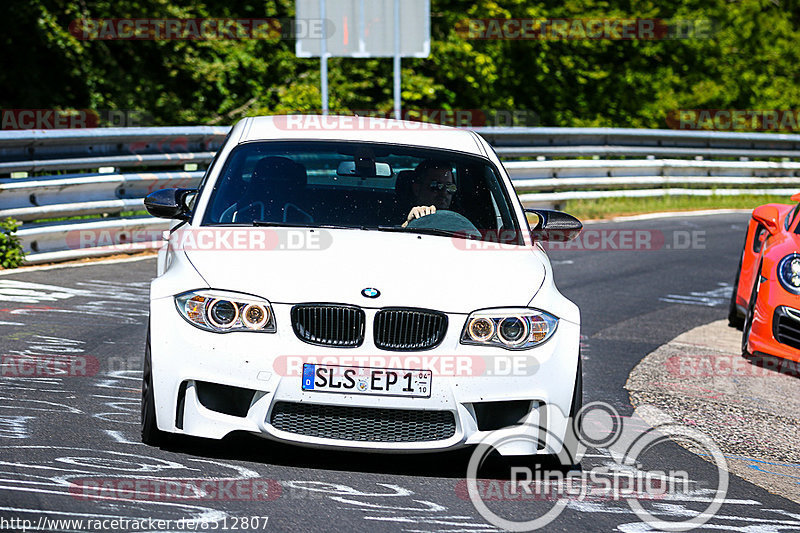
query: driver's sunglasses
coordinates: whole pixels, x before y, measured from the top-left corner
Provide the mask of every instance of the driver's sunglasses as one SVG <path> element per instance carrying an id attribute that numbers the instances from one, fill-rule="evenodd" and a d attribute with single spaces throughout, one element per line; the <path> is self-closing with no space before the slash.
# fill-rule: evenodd
<path id="1" fill-rule="evenodd" d="M 453 183 L 443 183 L 435 180 L 430 182 L 430 189 L 433 191 L 440 191 L 444 189 L 447 193 L 453 194 L 457 192 L 457 185 Z"/>

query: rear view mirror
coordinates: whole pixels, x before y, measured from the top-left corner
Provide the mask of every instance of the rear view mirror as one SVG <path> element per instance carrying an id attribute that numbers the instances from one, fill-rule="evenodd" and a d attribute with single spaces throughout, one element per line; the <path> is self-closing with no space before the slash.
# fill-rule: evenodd
<path id="1" fill-rule="evenodd" d="M 770 234 L 776 234 L 779 230 L 779 213 L 777 208 L 773 205 L 768 204 L 757 207 L 752 214 L 752 218 L 756 220 L 764 226 Z"/>
<path id="2" fill-rule="evenodd" d="M 534 240 L 558 242 L 566 242 L 572 240 L 578 236 L 583 227 L 581 222 L 573 216 L 563 212 L 553 210 L 534 208 L 526 208 L 524 213 L 531 213 L 537 215 L 538 219 L 531 227 L 531 233 Z"/>
<path id="3" fill-rule="evenodd" d="M 391 177 L 393 174 L 392 168 L 388 163 L 374 162 L 374 170 L 371 163 L 368 163 L 369 160 L 363 160 L 357 167 L 355 161 L 342 161 L 338 166 L 337 171 L 337 175 L 342 176 L 349 176 L 366 178 L 369 177 Z"/>
<path id="4" fill-rule="evenodd" d="M 196 189 L 184 189 L 173 188 L 157 190 L 151 193 L 144 199 L 144 204 L 147 211 L 152 215 L 160 218 L 164 218 L 182 220 L 189 220 L 191 211 L 190 202 L 193 203 L 196 193 Z"/>

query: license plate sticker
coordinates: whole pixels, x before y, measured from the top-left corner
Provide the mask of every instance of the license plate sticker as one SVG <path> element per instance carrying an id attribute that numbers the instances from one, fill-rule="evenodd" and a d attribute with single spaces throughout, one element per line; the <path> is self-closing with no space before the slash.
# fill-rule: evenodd
<path id="1" fill-rule="evenodd" d="M 423 397 L 427 398 L 431 396 L 432 374 L 431 370 L 357 367 L 305 363 L 303 366 L 302 385 L 302 391 L 326 392 L 353 394 L 413 397 Z"/>

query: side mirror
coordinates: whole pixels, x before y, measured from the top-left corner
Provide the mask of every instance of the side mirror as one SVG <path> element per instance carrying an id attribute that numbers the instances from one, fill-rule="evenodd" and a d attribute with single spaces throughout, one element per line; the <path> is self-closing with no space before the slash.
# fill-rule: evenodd
<path id="1" fill-rule="evenodd" d="M 155 217 L 182 220 L 188 220 L 190 217 L 191 209 L 187 202 L 187 197 L 195 193 L 197 189 L 184 189 L 173 188 L 157 190 L 145 197 L 144 202 L 145 207 L 148 212 Z"/>
<path id="2" fill-rule="evenodd" d="M 779 232 L 779 213 L 777 208 L 773 205 L 768 204 L 755 208 L 752 214 L 752 218 L 756 220 L 763 225 L 771 235 L 773 235 Z"/>
<path id="3" fill-rule="evenodd" d="M 565 242 L 572 240 L 578 236 L 583 227 L 581 222 L 575 217 L 564 212 L 552 210 L 535 208 L 526 208 L 524 213 L 531 213 L 537 215 L 538 221 L 531 229 L 531 233 L 534 240 L 544 241 Z"/>

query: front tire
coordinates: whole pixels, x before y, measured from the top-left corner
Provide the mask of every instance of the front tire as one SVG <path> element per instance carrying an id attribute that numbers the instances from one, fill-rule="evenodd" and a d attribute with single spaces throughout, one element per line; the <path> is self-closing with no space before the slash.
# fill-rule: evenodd
<path id="1" fill-rule="evenodd" d="M 751 293 L 746 314 L 744 319 L 742 331 L 743 330 L 741 348 L 743 357 L 750 357 L 751 355 L 748 349 L 748 341 L 752 329 L 752 325 L 758 293 L 761 281 L 761 264 L 759 264 L 756 274 L 755 281 Z"/>
<path id="2" fill-rule="evenodd" d="M 150 332 L 148 327 L 147 339 L 146 343 L 142 384 L 141 417 L 141 438 L 143 443 L 152 446 L 160 446 L 166 443 L 167 439 L 167 433 L 159 430 L 156 421 L 155 404 L 152 379 L 152 370 L 150 340 Z"/>
<path id="3" fill-rule="evenodd" d="M 736 301 L 737 292 L 740 279 L 740 270 L 737 272 L 733 287 L 733 291 L 730 302 L 729 307 L 728 320 L 729 326 L 737 329 L 743 331 L 745 320 L 745 318 L 740 315 L 737 308 Z M 740 262 L 740 269 L 741 267 L 741 260 Z"/>
<path id="4" fill-rule="evenodd" d="M 728 318 L 729 326 L 742 331 L 744 326 L 745 318 L 740 315 L 736 304 L 736 300 L 740 278 L 741 270 L 743 262 L 744 254 L 746 250 L 747 242 L 747 232 L 745 232 L 745 242 L 740 258 L 735 279 L 733 286 L 733 290 L 729 306 Z"/>

